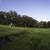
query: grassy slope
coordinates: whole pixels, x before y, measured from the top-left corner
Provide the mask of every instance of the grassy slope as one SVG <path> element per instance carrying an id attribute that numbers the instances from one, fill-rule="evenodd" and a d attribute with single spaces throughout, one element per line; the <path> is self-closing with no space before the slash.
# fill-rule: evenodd
<path id="1" fill-rule="evenodd" d="M 8 26 L 0 25 L 0 47 L 1 45 L 0 50 L 50 50 L 50 29 L 48 28 L 49 29 L 39 28 L 28 28 L 16 27 L 17 28 Z"/>

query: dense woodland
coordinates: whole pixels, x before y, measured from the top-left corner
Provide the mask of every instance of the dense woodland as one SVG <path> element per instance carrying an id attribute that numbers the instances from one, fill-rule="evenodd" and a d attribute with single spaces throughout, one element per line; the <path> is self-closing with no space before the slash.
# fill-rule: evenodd
<path id="1" fill-rule="evenodd" d="M 0 11 L 0 24 L 9 25 L 20 27 L 32 27 L 45 28 L 49 28 L 50 26 L 50 21 L 46 22 L 47 21 L 41 21 L 39 22 L 35 19 L 34 19 L 31 17 L 24 15 L 22 16 L 17 14 L 16 11 L 10 11 L 6 12 L 4 11 Z"/>

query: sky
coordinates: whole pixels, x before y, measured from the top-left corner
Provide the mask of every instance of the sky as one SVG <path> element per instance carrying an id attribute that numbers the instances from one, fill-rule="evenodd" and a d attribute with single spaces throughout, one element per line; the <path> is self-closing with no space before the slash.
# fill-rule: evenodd
<path id="1" fill-rule="evenodd" d="M 0 11 L 9 11 L 10 10 L 15 11 L 19 14 L 22 15 L 26 15 L 31 17 L 39 21 L 49 21 L 50 19 L 50 0 L 0 0 Z"/>

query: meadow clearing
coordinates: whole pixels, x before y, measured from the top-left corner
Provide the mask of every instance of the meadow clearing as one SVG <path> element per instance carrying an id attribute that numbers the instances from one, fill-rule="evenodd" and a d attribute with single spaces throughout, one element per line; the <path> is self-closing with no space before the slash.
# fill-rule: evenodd
<path id="1" fill-rule="evenodd" d="M 0 50 L 50 50 L 50 28 L 31 28 L 17 27 L 11 27 L 7 25 L 0 25 Z"/>

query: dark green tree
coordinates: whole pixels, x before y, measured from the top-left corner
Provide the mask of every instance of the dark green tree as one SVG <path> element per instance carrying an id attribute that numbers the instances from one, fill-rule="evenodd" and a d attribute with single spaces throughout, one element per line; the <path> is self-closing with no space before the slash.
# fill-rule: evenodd
<path id="1" fill-rule="evenodd" d="M 48 21 L 47 24 L 48 28 L 50 28 L 50 21 Z"/>

